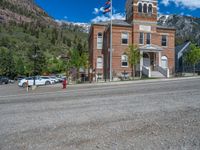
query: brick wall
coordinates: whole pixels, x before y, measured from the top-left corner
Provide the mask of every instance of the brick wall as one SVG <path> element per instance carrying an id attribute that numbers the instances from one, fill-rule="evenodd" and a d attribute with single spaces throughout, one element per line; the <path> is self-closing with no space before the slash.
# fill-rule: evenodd
<path id="1" fill-rule="evenodd" d="M 157 26 L 157 3 L 153 1 L 153 14 L 151 15 L 146 14 L 138 13 L 138 5 L 137 7 L 138 0 L 134 0 L 133 7 L 133 12 L 131 17 L 126 21 L 130 23 L 130 26 L 118 25 L 113 25 L 113 53 L 112 64 L 114 75 L 119 76 L 124 71 L 129 73 L 130 76 L 132 70 L 130 66 L 126 67 L 122 67 L 121 62 L 121 57 L 126 51 L 129 45 L 134 44 L 139 45 L 140 25 L 147 26 L 151 26 L 150 31 L 142 31 L 144 34 L 144 43 L 146 46 L 146 37 L 147 33 L 151 33 L 151 44 L 153 44 L 161 47 L 164 49 L 161 54 L 161 56 L 166 56 L 168 59 L 168 65 L 171 75 L 174 71 L 175 63 L 175 30 L 162 28 Z M 110 29 L 109 25 L 92 25 L 90 33 L 89 41 L 90 57 L 90 63 L 92 68 L 95 69 L 95 73 L 99 72 L 104 73 L 104 77 L 108 78 L 109 76 L 110 58 L 110 54 L 109 50 L 110 46 Z M 97 46 L 97 36 L 99 32 L 103 33 L 104 37 L 103 44 L 103 49 L 98 51 Z M 96 69 L 97 60 L 98 56 L 102 56 L 104 64 L 103 69 Z M 129 35 L 128 44 L 124 45 L 122 43 L 121 34 L 126 31 Z M 162 35 L 167 35 L 168 39 L 168 44 L 165 48 L 161 46 Z M 150 54 L 151 58 L 156 57 L 156 62 L 158 62 L 158 52 Z M 131 0 L 127 0 L 126 8 L 130 10 Z"/>

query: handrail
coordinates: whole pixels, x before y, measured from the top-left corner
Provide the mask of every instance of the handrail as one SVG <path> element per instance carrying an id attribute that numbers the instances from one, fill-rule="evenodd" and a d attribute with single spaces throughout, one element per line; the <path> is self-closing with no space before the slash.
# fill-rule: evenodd
<path id="1" fill-rule="evenodd" d="M 151 77 L 151 71 L 150 67 L 142 66 L 142 73 L 148 77 Z"/>
<path id="2" fill-rule="evenodd" d="M 167 78 L 171 77 L 170 76 L 169 73 L 169 69 L 167 68 L 162 68 L 161 66 L 157 66 L 158 71 L 162 74 Z"/>

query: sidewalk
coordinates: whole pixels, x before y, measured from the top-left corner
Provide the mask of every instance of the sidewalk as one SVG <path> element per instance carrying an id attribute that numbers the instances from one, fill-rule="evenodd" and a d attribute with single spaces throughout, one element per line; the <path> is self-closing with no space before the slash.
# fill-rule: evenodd
<path id="1" fill-rule="evenodd" d="M 74 84 L 70 84 L 66 86 L 73 87 L 85 87 L 83 86 L 87 87 L 96 86 L 111 85 L 119 85 L 140 83 L 146 83 L 161 82 L 174 81 L 183 80 L 196 79 L 200 79 L 200 76 L 197 76 L 193 77 L 183 77 L 173 78 L 157 79 L 144 79 L 138 80 L 140 79 L 128 81 L 120 81 L 104 82 L 96 82 L 88 83 Z M 60 87 L 63 85 L 61 84 L 57 84 L 53 85 L 49 85 L 49 87 Z"/>

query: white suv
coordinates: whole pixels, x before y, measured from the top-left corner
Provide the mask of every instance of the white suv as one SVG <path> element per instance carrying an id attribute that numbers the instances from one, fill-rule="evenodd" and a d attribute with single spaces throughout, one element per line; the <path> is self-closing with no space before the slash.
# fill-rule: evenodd
<path id="1" fill-rule="evenodd" d="M 35 79 L 35 85 L 39 86 L 40 85 L 49 85 L 54 83 L 49 77 L 41 76 L 42 77 L 36 76 Z M 32 86 L 34 83 L 34 77 L 27 77 L 29 78 L 25 78 L 21 80 L 20 81 L 18 84 L 18 86 L 26 88 L 25 87 L 27 86 L 27 82 L 28 82 L 28 86 Z"/>

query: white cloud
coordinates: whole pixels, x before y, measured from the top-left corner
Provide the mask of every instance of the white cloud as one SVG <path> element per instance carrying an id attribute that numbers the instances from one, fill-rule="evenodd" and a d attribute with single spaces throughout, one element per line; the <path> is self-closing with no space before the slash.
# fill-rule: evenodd
<path id="1" fill-rule="evenodd" d="M 96 22 L 109 21 L 110 20 L 110 16 L 106 16 L 103 15 L 99 16 L 98 16 L 91 20 L 91 22 L 96 23 Z M 113 14 L 112 19 L 115 20 L 115 19 L 120 20 L 125 20 L 125 14 L 119 13 L 115 13 L 117 14 Z"/>
<path id="2" fill-rule="evenodd" d="M 170 5 L 169 4 L 169 0 L 163 0 L 160 2 L 166 6 Z"/>
<path id="3" fill-rule="evenodd" d="M 104 7 L 100 7 L 102 8 L 94 8 L 93 14 L 98 14 L 99 12 L 103 12 L 104 11 Z"/>
<path id="4" fill-rule="evenodd" d="M 200 8 L 200 0 L 162 0 L 161 3 L 165 5 L 166 6 L 167 6 L 171 3 L 175 3 L 177 6 L 181 6 L 191 9 L 196 9 Z"/>

